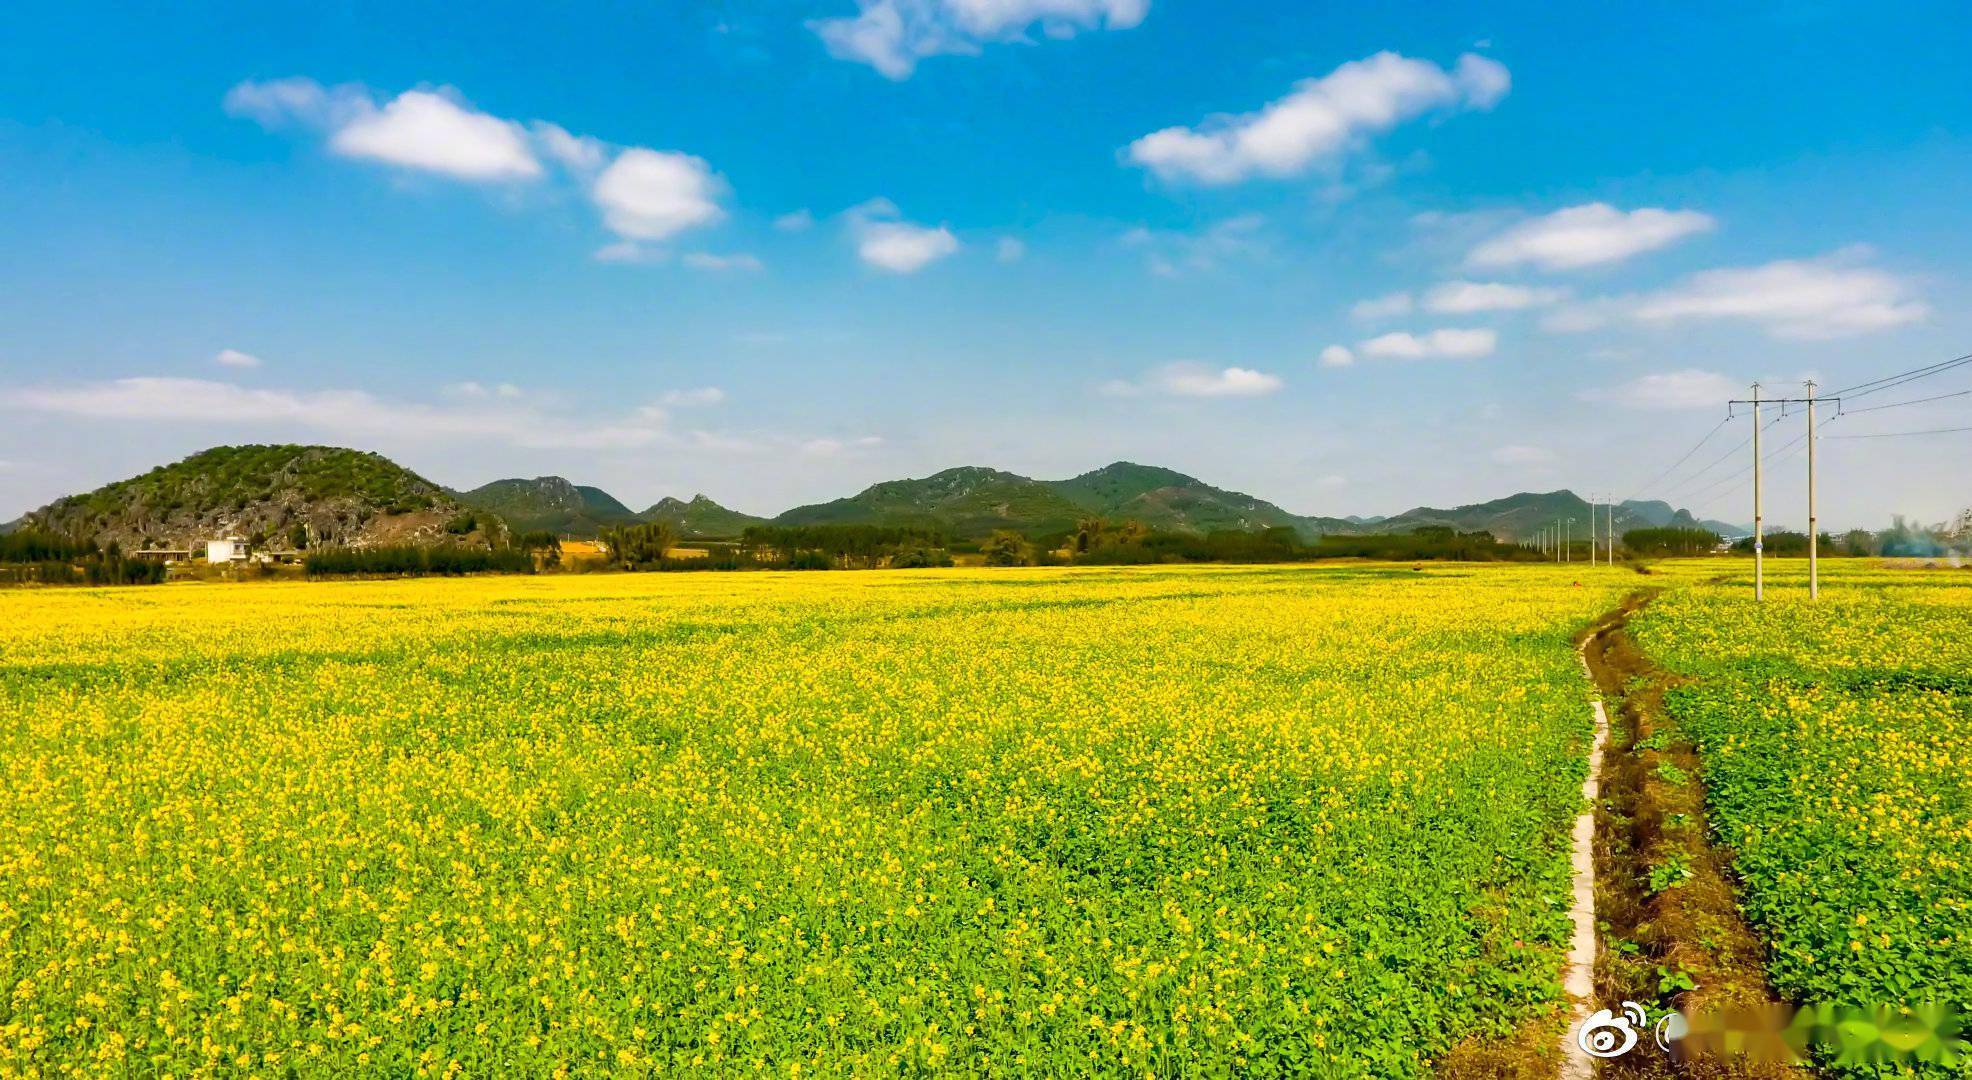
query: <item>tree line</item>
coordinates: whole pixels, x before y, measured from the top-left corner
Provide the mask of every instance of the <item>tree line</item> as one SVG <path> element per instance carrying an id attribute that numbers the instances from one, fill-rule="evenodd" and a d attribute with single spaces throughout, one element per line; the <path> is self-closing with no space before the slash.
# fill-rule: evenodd
<path id="1" fill-rule="evenodd" d="M 167 571 L 160 561 L 128 557 L 115 540 L 101 547 L 92 539 L 75 538 L 40 529 L 22 529 L 0 536 L 0 582 L 19 583 L 110 585 L 162 583 Z"/>

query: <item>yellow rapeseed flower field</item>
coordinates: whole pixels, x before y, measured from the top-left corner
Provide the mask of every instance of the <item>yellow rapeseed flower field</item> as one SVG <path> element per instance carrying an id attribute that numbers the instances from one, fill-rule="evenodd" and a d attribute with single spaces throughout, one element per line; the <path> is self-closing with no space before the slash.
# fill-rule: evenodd
<path id="1" fill-rule="evenodd" d="M 889 1074 L 898 1072 L 1415 1075 L 1458 1040 L 1496 1036 L 1555 1008 L 1567 919 L 1567 827 L 1578 808 L 1590 720 L 1571 635 L 1638 583 L 1626 570 L 1409 566 L 590 576 L 0 592 L 0 1075 L 627 1075 L 664 1071 Z M 1905 807 L 1870 805 L 1873 828 L 1903 829 Z"/>

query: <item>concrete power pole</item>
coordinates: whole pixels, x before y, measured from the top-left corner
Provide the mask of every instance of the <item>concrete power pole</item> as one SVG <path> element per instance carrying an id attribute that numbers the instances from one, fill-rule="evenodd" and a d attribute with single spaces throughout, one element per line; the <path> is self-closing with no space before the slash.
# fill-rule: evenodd
<path id="1" fill-rule="evenodd" d="M 1810 597 L 1813 601 L 1819 597 L 1818 574 L 1818 527 L 1816 507 L 1816 444 L 1815 399 L 1816 383 L 1811 380 L 1805 383 L 1807 394 L 1807 428 L 1808 534 L 1810 581 Z"/>
<path id="2" fill-rule="evenodd" d="M 1588 501 L 1589 515 L 1589 550 L 1591 567 L 1595 565 L 1597 558 L 1597 503 L 1593 494 Z"/>
<path id="3" fill-rule="evenodd" d="M 1755 555 L 1755 601 L 1764 601 L 1761 443 L 1760 383 L 1752 384 L 1753 464 L 1753 548 Z"/>
<path id="4" fill-rule="evenodd" d="M 1615 505 L 1613 500 L 1606 505 L 1607 509 L 1607 557 L 1606 561 L 1609 566 L 1614 567 L 1614 511 Z"/>

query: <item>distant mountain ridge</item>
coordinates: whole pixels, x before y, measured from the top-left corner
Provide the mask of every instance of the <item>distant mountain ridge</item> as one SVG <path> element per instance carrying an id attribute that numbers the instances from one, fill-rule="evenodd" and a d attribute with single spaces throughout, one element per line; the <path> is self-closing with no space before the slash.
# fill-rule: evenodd
<path id="1" fill-rule="evenodd" d="M 516 478 L 497 480 L 456 495 L 464 503 L 499 514 L 515 532 L 545 531 L 563 535 L 593 537 L 604 527 L 637 522 L 639 516 L 600 488 L 576 485 L 559 476 L 542 476 L 530 480 Z"/>
<path id="2" fill-rule="evenodd" d="M 322 541 L 349 543 L 457 539 L 446 529 L 469 510 L 485 520 L 472 537 L 478 543 L 500 528 L 587 538 L 615 525 L 663 520 L 687 538 L 732 539 L 751 526 L 853 524 L 916 527 L 974 539 L 1004 528 L 1036 536 L 1065 534 L 1086 518 L 1138 522 L 1153 529 L 1189 532 L 1291 528 L 1305 536 L 1406 532 L 1423 526 L 1490 532 L 1506 541 L 1525 541 L 1562 522 L 1586 536 L 1591 505 L 1571 491 L 1527 492 L 1451 508 L 1419 507 L 1388 517 L 1301 516 L 1246 493 L 1220 488 L 1170 468 L 1119 461 L 1064 480 L 1040 480 L 989 467 L 961 466 L 923 477 L 884 481 L 848 497 L 795 507 L 769 520 L 732 510 L 699 493 L 687 501 L 667 496 L 639 513 L 604 491 L 556 476 L 501 479 L 461 493 L 440 488 L 378 455 L 327 447 L 217 447 L 88 494 L 59 500 L 17 522 L 133 543 L 190 541 L 225 532 L 270 532 L 300 522 Z M 1729 536 L 1750 531 L 1728 523 L 1702 520 L 1663 501 L 1627 501 L 1615 507 L 1616 530 L 1660 526 L 1705 527 Z M 1607 508 L 1595 507 L 1598 529 L 1606 520 Z"/>
<path id="3" fill-rule="evenodd" d="M 669 523 L 682 538 L 728 538 L 740 535 L 748 527 L 768 523 L 766 519 L 726 508 L 703 494 L 696 494 L 688 501 L 666 496 L 638 515 L 644 521 Z"/>
<path id="4" fill-rule="evenodd" d="M 1499 499 L 1447 509 L 1420 507 L 1357 528 L 1364 531 L 1405 532 L 1421 526 L 1449 526 L 1462 531 L 1487 531 L 1508 541 L 1535 538 L 1544 528 L 1573 526 L 1574 535 L 1587 536 L 1592 504 L 1566 489 L 1543 493 L 1519 493 Z M 1708 528 L 1727 536 L 1751 530 L 1726 523 L 1700 520 L 1685 510 L 1672 508 L 1668 503 L 1627 501 L 1615 506 L 1614 519 L 1616 533 L 1643 527 Z M 1610 512 L 1607 504 L 1598 503 L 1592 508 L 1597 533 L 1607 528 Z"/>

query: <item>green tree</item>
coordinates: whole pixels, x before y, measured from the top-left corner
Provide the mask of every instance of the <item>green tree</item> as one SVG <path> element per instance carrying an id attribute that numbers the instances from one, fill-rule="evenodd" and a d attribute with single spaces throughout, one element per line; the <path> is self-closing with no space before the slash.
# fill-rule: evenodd
<path id="1" fill-rule="evenodd" d="M 986 564 L 992 566 L 1016 566 L 1025 565 L 1027 561 L 1026 542 L 1019 533 L 1008 530 L 996 530 L 984 543 L 981 548 Z"/>
<path id="2" fill-rule="evenodd" d="M 609 559 L 613 564 L 630 569 L 656 565 L 662 561 L 677 541 L 677 532 L 668 522 L 650 522 L 604 530 L 600 536 L 608 551 Z"/>
<path id="3" fill-rule="evenodd" d="M 1088 517 L 1077 522 L 1073 540 L 1073 550 L 1078 553 L 1087 553 L 1091 548 L 1101 545 L 1108 523 L 1099 517 Z"/>

